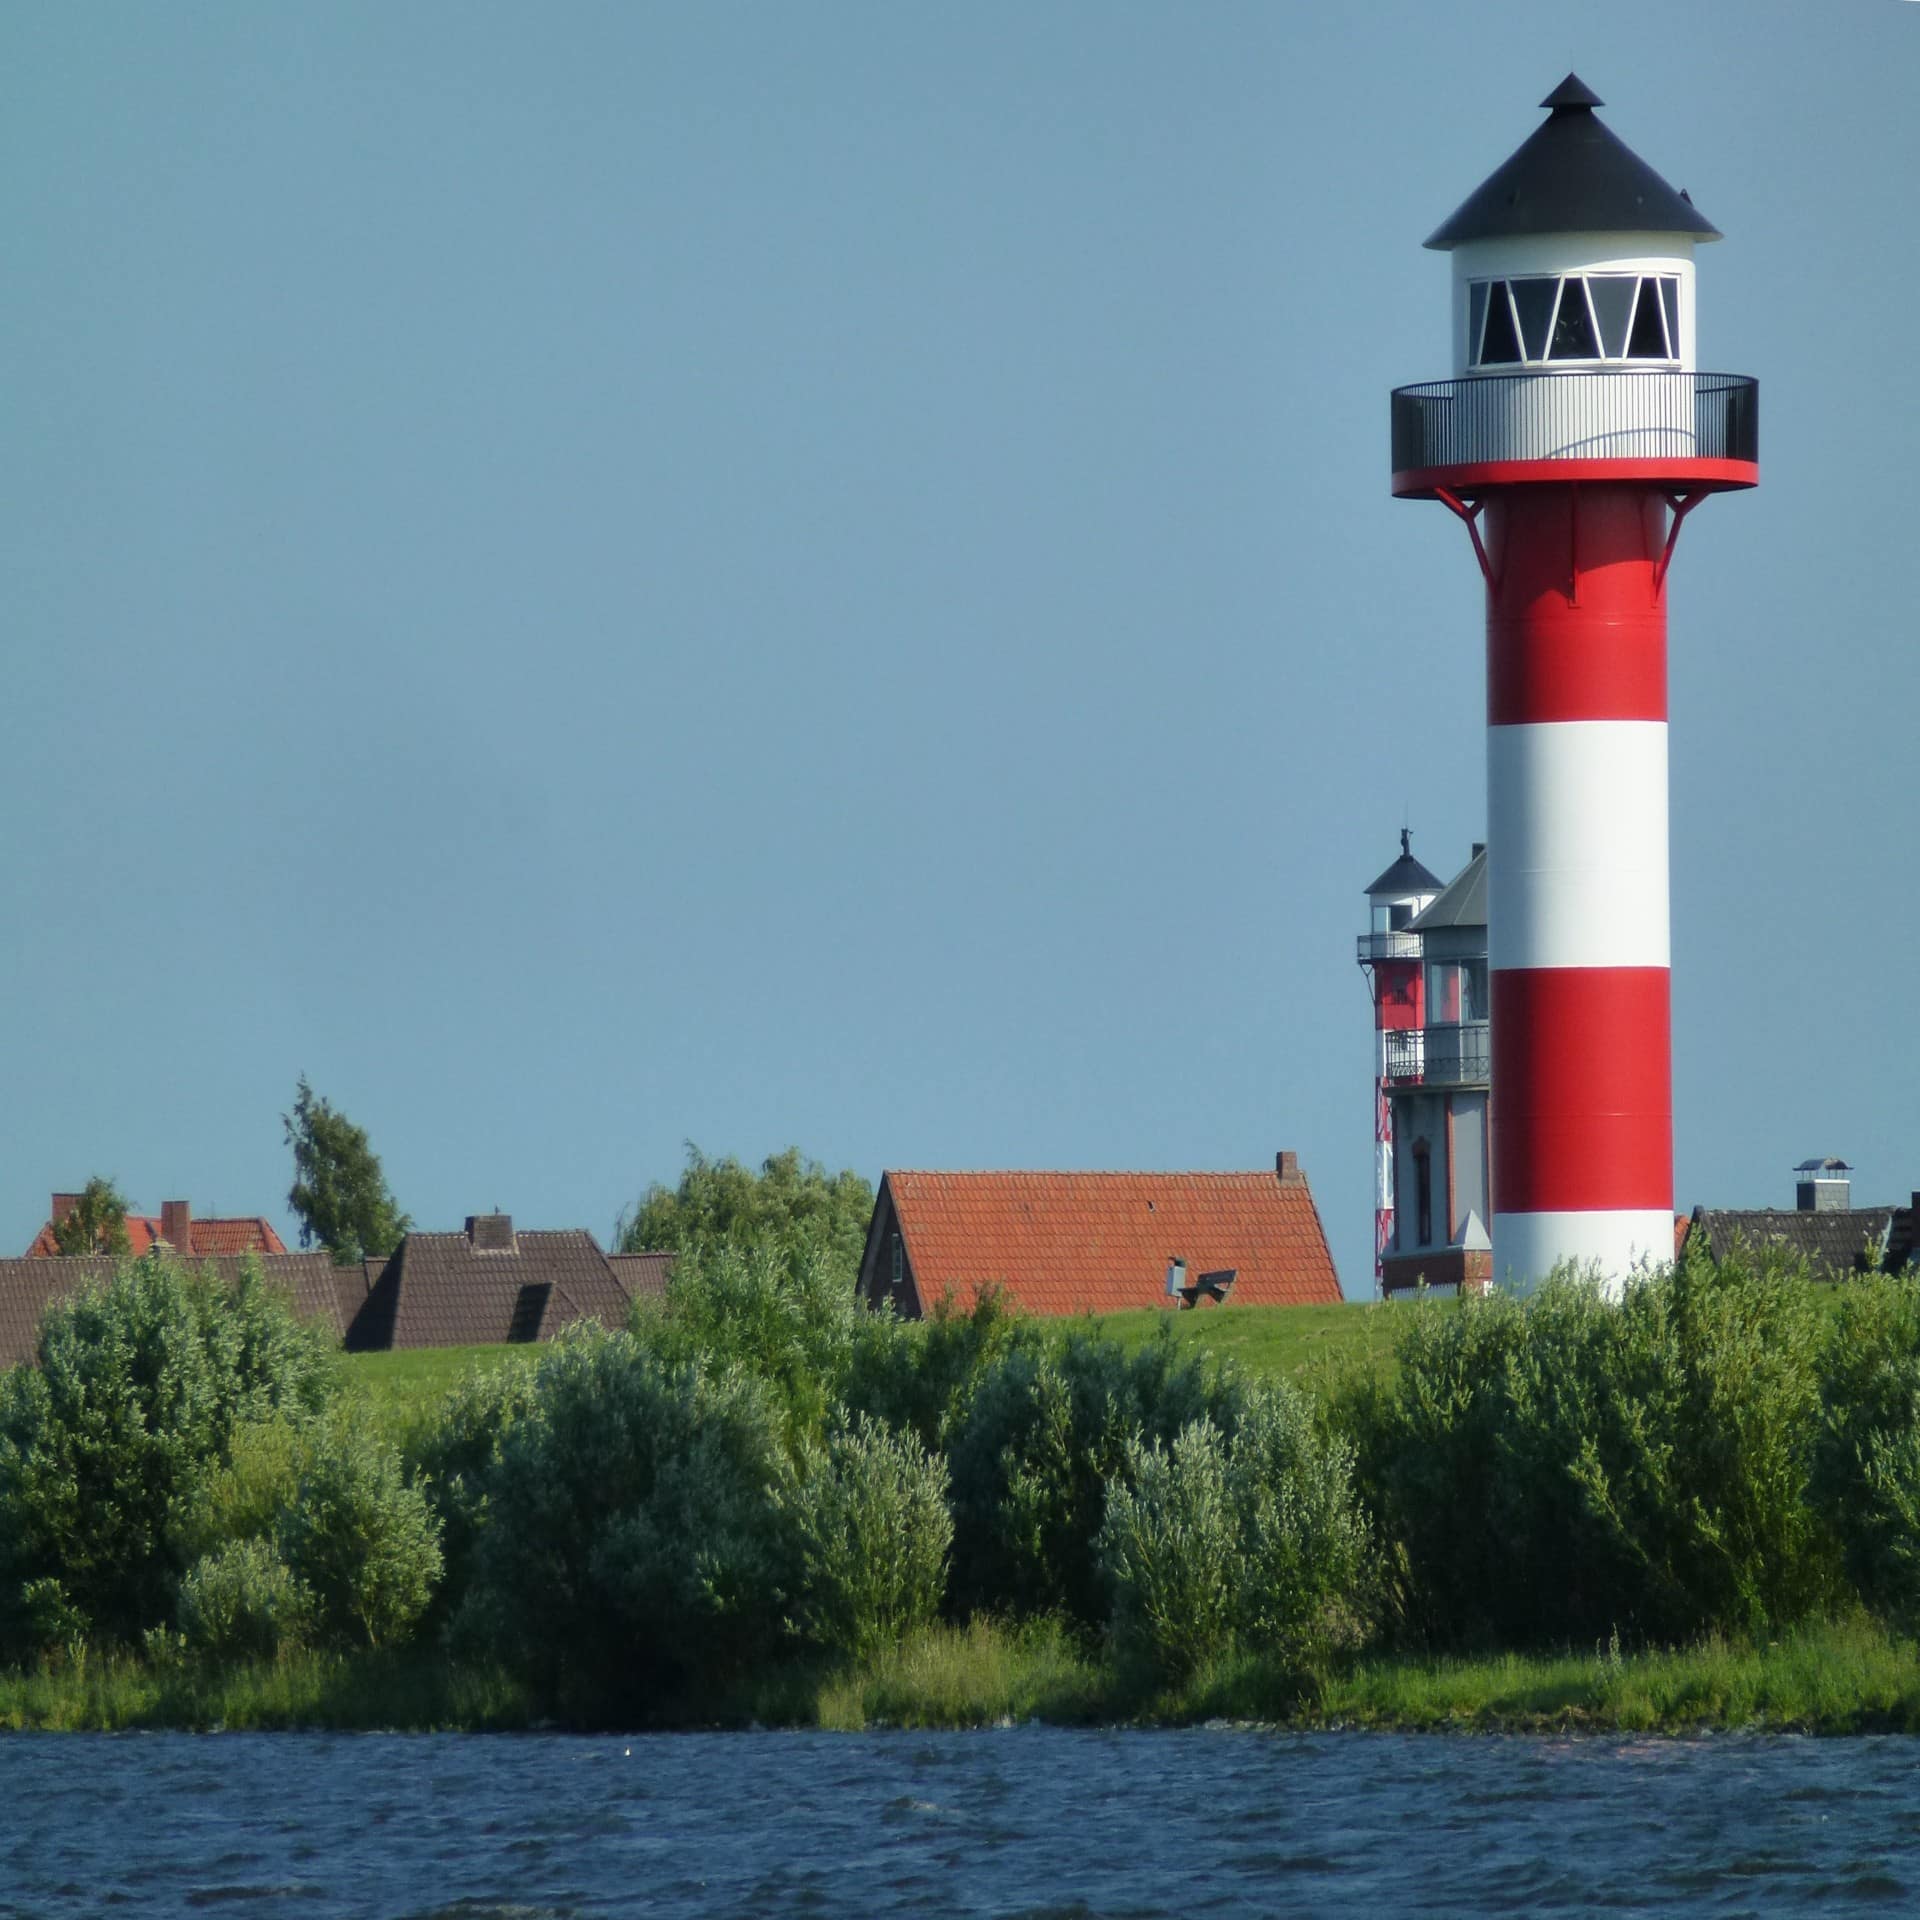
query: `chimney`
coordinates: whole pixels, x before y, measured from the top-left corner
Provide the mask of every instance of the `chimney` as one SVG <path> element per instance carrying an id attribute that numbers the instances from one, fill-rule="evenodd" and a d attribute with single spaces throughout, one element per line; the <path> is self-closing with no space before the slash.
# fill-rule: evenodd
<path id="1" fill-rule="evenodd" d="M 161 1219 L 161 1237 L 181 1257 L 190 1257 L 193 1251 L 191 1243 L 191 1208 L 187 1199 L 163 1200 Z"/>
<path id="2" fill-rule="evenodd" d="M 467 1216 L 465 1230 L 473 1253 L 505 1252 L 512 1253 L 517 1251 L 511 1215 L 502 1213 Z"/>
<path id="3" fill-rule="evenodd" d="M 78 1193 L 66 1193 L 55 1191 L 51 1197 L 49 1220 L 52 1225 L 57 1227 L 70 1215 L 77 1210 L 82 1196 Z"/>
<path id="4" fill-rule="evenodd" d="M 1848 1211 L 1850 1206 L 1850 1165 L 1837 1157 L 1807 1159 L 1796 1166 L 1796 1211 L 1803 1212 Z"/>
<path id="5" fill-rule="evenodd" d="M 1276 1173 L 1279 1184 L 1288 1187 L 1305 1185 L 1304 1177 L 1299 1168 L 1297 1153 L 1293 1151 L 1283 1150 L 1276 1153 Z"/>

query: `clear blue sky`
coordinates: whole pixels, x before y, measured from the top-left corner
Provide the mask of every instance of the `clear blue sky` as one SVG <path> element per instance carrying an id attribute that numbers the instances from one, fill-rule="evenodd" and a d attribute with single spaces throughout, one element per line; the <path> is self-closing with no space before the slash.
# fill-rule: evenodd
<path id="1" fill-rule="evenodd" d="M 24 1249 L 54 1188 L 107 1172 L 140 1204 L 286 1216 L 282 1114 L 300 1073 L 369 1130 L 401 1201 L 427 1227 L 485 1208 L 599 1232 L 692 1141 L 753 1160 L 792 1141 L 834 1166 L 1244 1168 L 1301 1153 L 1350 1293 L 1370 1287 L 1370 1018 L 1352 941 L 1403 820 L 1443 875 L 1483 832 L 1481 587 L 1456 525 L 1387 495 L 1387 390 L 1447 373 L 1446 262 L 1418 243 L 1539 121 L 1534 105 L 1571 67 L 1607 99 L 1607 121 L 1727 233 L 1701 256 L 1701 365 L 1761 377 L 1763 486 L 1690 520 L 1672 584 L 1677 1200 L 1789 1204 L 1792 1161 L 1837 1151 L 1869 1199 L 1920 1187 L 1915 601 L 1920 5 L 1658 5 L 495 5 L 11 5 L 0 14 L 0 545 L 9 747 L 0 763 L 0 1253 Z"/>

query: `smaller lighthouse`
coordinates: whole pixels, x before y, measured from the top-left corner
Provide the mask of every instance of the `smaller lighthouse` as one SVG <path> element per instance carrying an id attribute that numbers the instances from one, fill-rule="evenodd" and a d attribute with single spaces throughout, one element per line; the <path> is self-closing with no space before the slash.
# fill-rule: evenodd
<path id="1" fill-rule="evenodd" d="M 1367 979 L 1375 1010 L 1375 1292 L 1383 1286 L 1383 1264 L 1394 1244 L 1395 1218 L 1394 1128 L 1389 1086 L 1421 1041 L 1423 997 L 1422 940 L 1411 924 L 1441 890 L 1441 882 L 1410 851 L 1411 830 L 1402 828 L 1400 856 L 1366 889 L 1371 927 L 1359 938 L 1357 958 Z"/>
<path id="2" fill-rule="evenodd" d="M 1670 1260 L 1673 1246 L 1668 842 L 1667 579 L 1684 518 L 1709 495 L 1758 482 L 1756 382 L 1697 370 L 1694 248 L 1721 237 L 1700 211 L 1597 119 L 1598 96 L 1571 74 L 1541 103 L 1550 115 L 1425 242 L 1450 256 L 1453 378 L 1398 390 L 1392 398 L 1393 493 L 1442 503 L 1465 523 L 1486 588 L 1488 916 L 1491 1040 L 1492 1262 L 1495 1278 L 1525 1288 L 1567 1261 L 1619 1283 L 1640 1263 Z"/>

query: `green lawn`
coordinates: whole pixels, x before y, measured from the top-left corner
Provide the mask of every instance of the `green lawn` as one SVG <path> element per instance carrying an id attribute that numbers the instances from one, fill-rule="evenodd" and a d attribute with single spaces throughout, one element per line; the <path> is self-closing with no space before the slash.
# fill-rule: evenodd
<path id="1" fill-rule="evenodd" d="M 431 1415 L 448 1391 L 471 1369 L 491 1369 L 538 1351 L 527 1346 L 505 1344 L 350 1354 L 344 1358 L 348 1385 L 362 1397 L 370 1423 L 394 1442 L 403 1441 L 408 1429 Z"/>
<path id="2" fill-rule="evenodd" d="M 1286 1379 L 1306 1386 L 1355 1366 L 1377 1371 L 1391 1366 L 1395 1331 L 1410 1310 L 1406 1305 L 1351 1303 L 1334 1306 L 1293 1308 L 1228 1306 L 1178 1312 L 1150 1309 L 1102 1316 L 1097 1323 L 1128 1347 L 1146 1343 L 1165 1320 L 1177 1341 L 1234 1361 L 1246 1374 L 1257 1378 Z"/>
<path id="3" fill-rule="evenodd" d="M 1095 1317 L 1095 1324 L 1127 1347 L 1138 1347 L 1153 1337 L 1164 1320 L 1176 1340 L 1232 1361 L 1253 1378 L 1286 1378 L 1309 1386 L 1355 1365 L 1373 1369 L 1391 1367 L 1394 1330 L 1410 1308 L 1357 1303 L 1308 1308 L 1210 1307 L 1183 1313 L 1152 1309 Z M 365 1399 L 371 1421 L 395 1438 L 431 1411 L 452 1386 L 473 1367 L 490 1368 L 539 1352 L 535 1347 L 498 1345 L 357 1354 L 346 1357 L 348 1377 Z"/>

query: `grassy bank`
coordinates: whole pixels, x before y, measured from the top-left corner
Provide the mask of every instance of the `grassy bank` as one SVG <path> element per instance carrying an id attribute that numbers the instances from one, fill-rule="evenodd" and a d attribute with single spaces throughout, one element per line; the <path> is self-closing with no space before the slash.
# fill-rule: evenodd
<path id="1" fill-rule="evenodd" d="M 1054 1626 L 932 1628 L 856 1666 L 785 1669 L 738 1698 L 683 1717 L 681 1724 L 827 1729 L 962 1729 L 1011 1725 L 1186 1725 L 1225 1721 L 1293 1728 L 1455 1733 L 1618 1732 L 1685 1734 L 1741 1728 L 1815 1733 L 1920 1732 L 1920 1648 L 1861 1621 L 1810 1628 L 1761 1647 L 1721 1643 L 1627 1655 L 1613 1649 L 1461 1659 L 1370 1658 L 1324 1672 L 1299 1674 L 1250 1657 L 1219 1662 L 1178 1687 L 1155 1687 L 1084 1653 Z M 525 1730 L 545 1723 L 524 1691 L 496 1672 L 454 1666 L 430 1652 L 401 1655 L 305 1655 L 227 1667 L 117 1659 L 0 1675 L 0 1728 L 16 1730 Z"/>
<path id="2" fill-rule="evenodd" d="M 1046 1631 L 1007 1636 L 984 1628 L 936 1631 L 819 1685 L 807 1723 L 836 1728 L 978 1726 L 1037 1719 L 1055 1724 L 1118 1723 L 1178 1725 L 1224 1720 L 1311 1729 L 1489 1733 L 1554 1731 L 1695 1733 L 1704 1730 L 1766 1729 L 1828 1734 L 1920 1730 L 1920 1646 L 1894 1640 L 1868 1622 L 1812 1627 L 1768 1645 L 1745 1647 L 1721 1643 L 1627 1655 L 1610 1648 L 1553 1655 L 1498 1655 L 1475 1659 L 1372 1658 L 1326 1672 L 1300 1674 L 1251 1657 L 1222 1661 L 1178 1687 L 1155 1689 L 1075 1654 L 1069 1643 Z"/>
<path id="3" fill-rule="evenodd" d="M 0 1672 L 0 1729 L 57 1731 L 210 1730 L 254 1731 L 325 1730 L 487 1731 L 527 1728 L 536 1718 L 524 1691 L 498 1672 L 454 1666 L 436 1652 L 409 1651 L 402 1654 L 298 1654 L 271 1661 L 217 1664 L 185 1659 L 150 1662 L 127 1655 L 64 1660 L 29 1671 Z"/>

